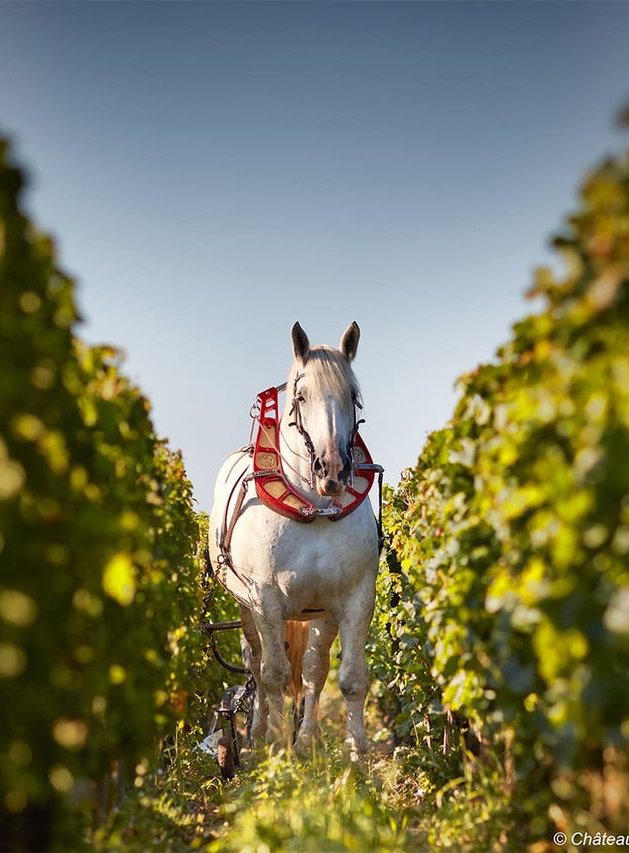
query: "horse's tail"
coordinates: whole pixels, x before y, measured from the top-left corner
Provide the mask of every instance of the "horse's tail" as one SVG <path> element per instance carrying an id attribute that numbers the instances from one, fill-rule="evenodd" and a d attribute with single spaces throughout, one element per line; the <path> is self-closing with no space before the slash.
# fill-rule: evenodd
<path id="1" fill-rule="evenodd" d="M 294 699 L 297 704 L 300 700 L 303 692 L 302 668 L 303 656 L 307 647 L 309 631 L 309 621 L 286 621 L 286 634 L 287 654 L 291 667 L 291 677 L 289 689 L 289 695 Z"/>

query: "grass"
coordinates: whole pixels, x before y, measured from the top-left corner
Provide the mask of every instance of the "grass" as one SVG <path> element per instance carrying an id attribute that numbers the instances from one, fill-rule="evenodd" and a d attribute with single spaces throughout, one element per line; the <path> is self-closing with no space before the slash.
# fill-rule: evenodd
<path id="1" fill-rule="evenodd" d="M 151 848 L 169 852 L 198 849 L 212 853 L 274 853 L 278 851 L 388 851 L 448 849 L 459 851 L 519 850 L 509 818 L 509 796 L 499 767 L 466 760 L 460 775 L 453 778 L 450 768 L 436 755 L 419 748 L 394 747 L 377 714 L 375 702 L 368 703 L 368 730 L 377 743 L 362 768 L 349 763 L 343 744 L 343 706 L 333 670 L 324 697 L 322 717 L 325 748 L 305 760 L 262 748 L 244 758 L 244 767 L 232 781 L 223 783 L 214 760 L 196 748 L 201 733 L 180 731 L 168 755 L 169 764 L 155 775 L 138 772 L 133 790 L 88 841 L 93 848 L 105 850 L 144 851 Z"/>

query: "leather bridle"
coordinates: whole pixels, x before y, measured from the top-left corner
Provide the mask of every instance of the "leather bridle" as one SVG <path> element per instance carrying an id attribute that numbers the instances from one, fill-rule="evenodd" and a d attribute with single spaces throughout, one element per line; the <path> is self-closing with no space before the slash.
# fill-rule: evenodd
<path id="1" fill-rule="evenodd" d="M 294 419 L 287 424 L 296 428 L 304 442 L 310 464 L 310 475 L 309 482 L 310 488 L 314 490 L 314 477 L 318 475 L 316 468 L 317 462 L 316 451 L 312 440 L 304 425 L 301 405 L 303 401 L 298 392 L 298 382 L 306 375 L 302 373 L 296 373 L 293 384 L 291 404 L 289 415 Z M 358 398 L 356 391 L 352 390 L 353 424 L 342 458 L 344 462 L 343 472 L 349 467 L 346 478 L 353 485 L 355 467 L 353 454 L 356 438 L 361 424 L 366 420 L 358 417 L 358 410 L 362 410 L 362 405 Z M 282 385 L 278 386 L 278 390 L 284 390 L 287 386 L 287 382 Z M 290 448 L 293 453 L 299 456 L 295 451 Z"/>

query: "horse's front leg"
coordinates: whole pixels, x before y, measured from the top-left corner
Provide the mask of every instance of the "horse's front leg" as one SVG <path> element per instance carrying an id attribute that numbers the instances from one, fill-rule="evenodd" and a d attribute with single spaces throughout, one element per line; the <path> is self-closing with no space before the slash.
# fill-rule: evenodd
<path id="1" fill-rule="evenodd" d="M 288 745 L 291 715 L 286 713 L 284 698 L 287 693 L 291 674 L 291 668 L 286 653 L 284 641 L 284 622 L 279 608 L 271 608 L 259 613 L 254 613 L 253 617 L 261 643 L 261 664 L 260 668 L 261 680 L 266 696 L 268 711 L 268 721 L 266 735 L 266 740 L 270 743 Z"/>
<path id="2" fill-rule="evenodd" d="M 295 746 L 296 752 L 305 753 L 320 739 L 320 731 L 318 717 L 320 695 L 326 681 L 330 664 L 329 651 L 338 630 L 338 623 L 332 619 L 312 620 L 310 626 L 308 644 L 303 659 L 303 673 L 305 697 L 304 702 L 304 715 Z"/>
<path id="3" fill-rule="evenodd" d="M 368 688 L 368 673 L 365 656 L 365 646 L 373 613 L 375 594 L 375 585 L 372 581 L 365 581 L 343 613 L 340 619 L 341 652 L 342 658 L 339 673 L 339 686 L 346 703 L 347 713 L 347 738 L 352 761 L 367 752 L 368 744 L 364 721 L 364 706 Z"/>

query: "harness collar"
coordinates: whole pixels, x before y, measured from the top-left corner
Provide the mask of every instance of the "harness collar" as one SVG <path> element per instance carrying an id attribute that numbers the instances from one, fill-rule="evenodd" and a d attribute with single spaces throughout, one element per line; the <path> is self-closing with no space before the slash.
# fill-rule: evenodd
<path id="1" fill-rule="evenodd" d="M 281 515 L 303 523 L 308 523 L 321 516 L 331 521 L 337 521 L 353 512 L 366 498 L 373 484 L 376 473 L 382 474 L 381 466 L 374 464 L 371 455 L 358 431 L 360 422 L 356 417 L 348 448 L 351 465 L 350 483 L 339 497 L 332 499 L 329 507 L 320 507 L 313 503 L 309 496 L 291 484 L 284 472 L 284 461 L 280 447 L 280 422 L 278 393 L 286 389 L 285 385 L 273 386 L 259 393 L 253 411 L 259 426 L 253 448 L 253 477 L 255 481 L 257 494 L 262 503 Z M 303 425 L 298 399 L 294 394 L 291 412 L 295 418 L 293 422 L 303 438 L 311 461 L 311 472 L 314 461 L 314 446 Z"/>

